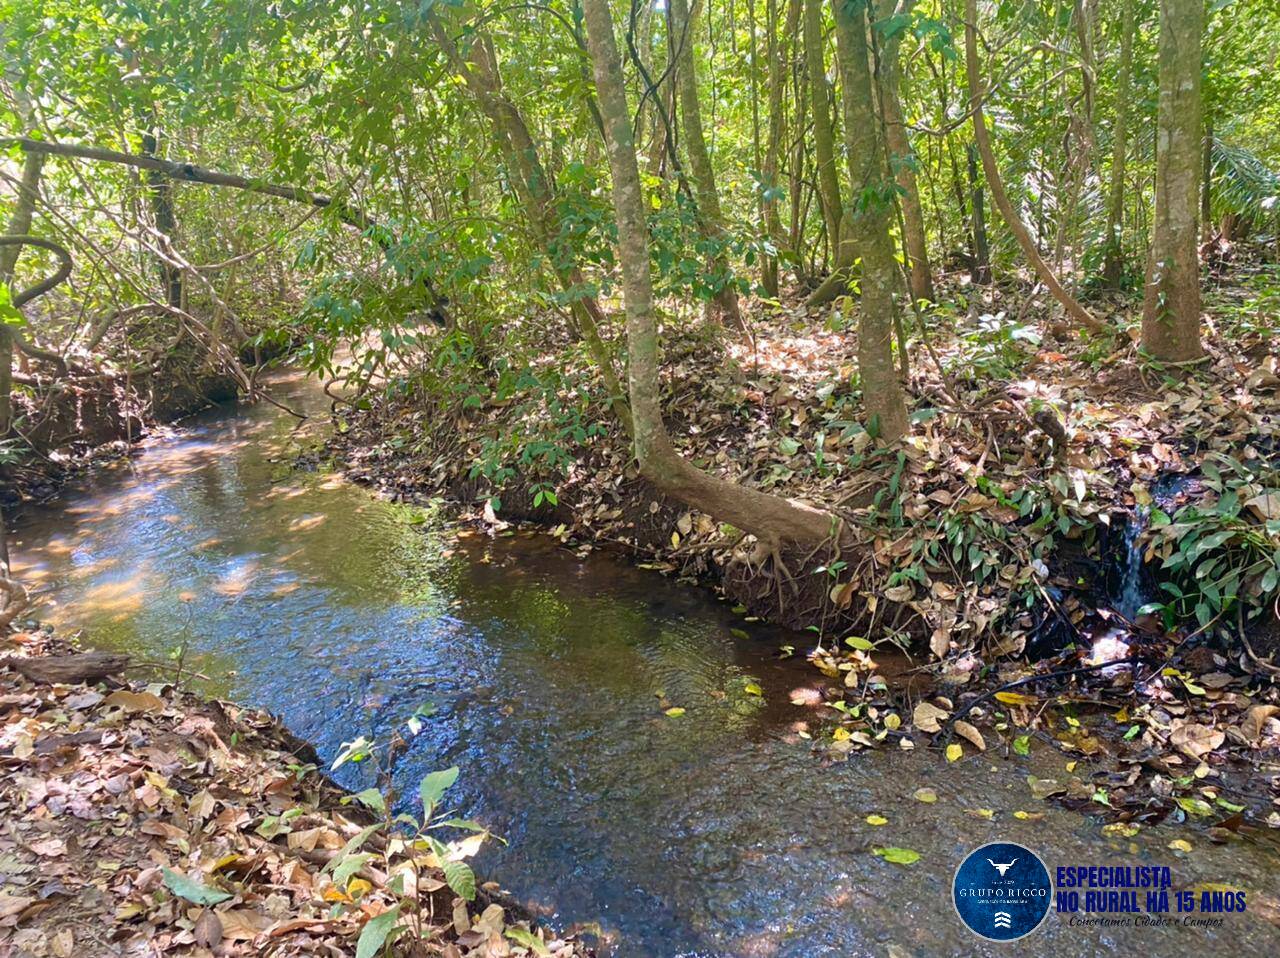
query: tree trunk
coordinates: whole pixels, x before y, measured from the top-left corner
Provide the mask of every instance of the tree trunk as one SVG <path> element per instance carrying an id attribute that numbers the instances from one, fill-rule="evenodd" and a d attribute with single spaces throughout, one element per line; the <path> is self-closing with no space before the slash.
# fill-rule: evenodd
<path id="1" fill-rule="evenodd" d="M 983 184 L 979 174 L 979 161 L 977 148 L 973 144 L 969 144 L 966 149 L 968 178 L 971 192 L 971 231 L 972 247 L 971 282 L 980 285 L 991 284 L 992 278 L 988 238 L 985 221 L 984 197 Z"/>
<path id="2" fill-rule="evenodd" d="M 1108 289 L 1118 290 L 1122 283 L 1125 265 L 1123 242 L 1124 181 L 1126 168 L 1129 107 L 1132 84 L 1132 54 L 1135 29 L 1135 0 L 1122 0 L 1121 42 L 1117 81 L 1117 96 L 1114 122 L 1103 275 L 1104 284 Z"/>
<path id="3" fill-rule="evenodd" d="M 16 236 L 29 234 L 37 199 L 41 173 L 45 157 L 43 153 L 27 152 L 25 156 L 14 208 L 6 229 L 6 235 Z M 7 323 L 0 322 L 0 439 L 7 437 L 12 425 L 12 402 L 14 331 Z M 11 296 L 17 294 L 12 285 L 22 245 L 0 245 L 0 283 L 10 287 Z"/>
<path id="4" fill-rule="evenodd" d="M 756 536 L 774 548 L 787 544 L 815 545 L 831 537 L 836 523 L 830 514 L 801 503 L 766 494 L 707 474 L 682 458 L 672 445 L 661 415 L 657 327 L 653 301 L 645 210 L 621 68 L 607 0 L 584 0 L 588 42 L 604 125 L 612 179 L 629 348 L 628 384 L 634 421 L 634 450 L 642 474 L 663 492 Z"/>
<path id="5" fill-rule="evenodd" d="M 977 49 L 977 0 L 966 0 L 965 46 L 966 50 L 966 68 L 975 141 L 983 166 L 993 201 L 1037 276 L 1063 308 L 1072 321 L 1099 333 L 1108 331 L 1106 326 L 1095 318 L 1064 288 L 1042 257 L 1020 216 L 1005 191 L 986 126 L 982 102 L 986 89 L 982 81 Z"/>
<path id="6" fill-rule="evenodd" d="M 553 205 L 552 185 L 543 170 L 535 143 L 518 108 L 503 91 L 493 50 L 483 35 L 474 37 L 469 59 L 465 62 L 441 21 L 433 12 L 428 18 L 433 34 L 453 69 L 460 74 L 484 114 L 489 118 L 512 184 L 524 207 L 534 233 L 549 258 L 564 289 L 578 291 L 586 284 L 577 264 L 566 263 L 553 241 L 559 230 Z M 598 331 L 605 314 L 593 296 L 581 295 L 571 300 L 571 309 L 592 357 L 600 368 L 612 407 L 625 428 L 631 430 L 631 412 L 627 406 L 611 357 Z"/>
<path id="7" fill-rule="evenodd" d="M 840 247 L 841 225 L 843 211 L 835 153 L 833 125 L 830 109 L 830 87 L 827 81 L 822 32 L 822 12 L 823 0 L 803 0 L 804 9 L 803 34 L 806 72 L 814 121 L 813 137 L 819 199 L 829 241 L 833 251 Z"/>
<path id="8" fill-rule="evenodd" d="M 1212 215 L 1212 178 L 1213 170 L 1212 155 L 1214 136 L 1212 117 L 1206 113 L 1203 122 L 1204 129 L 1203 142 L 1203 171 L 1201 193 L 1200 227 L 1202 241 L 1207 242 L 1212 238 L 1214 227 Z"/>
<path id="9" fill-rule="evenodd" d="M 899 55 L 901 32 L 886 43 L 881 62 L 881 104 L 884 117 L 885 137 L 899 188 L 911 294 L 914 300 L 934 301 L 935 294 L 928 254 L 923 214 L 916 177 L 917 160 L 908 136 L 903 115 L 900 94 L 901 67 Z M 885 16 L 892 14 L 895 6 L 888 0 L 882 0 Z M 904 6 L 908 11 L 912 3 Z"/>
<path id="10" fill-rule="evenodd" d="M 767 143 L 762 174 L 762 187 L 767 191 L 763 198 L 766 230 L 770 242 L 777 251 L 785 246 L 778 206 L 779 193 L 778 180 L 779 163 L 784 127 L 784 97 L 787 79 L 786 67 L 789 49 L 785 41 L 796 34 L 799 12 L 799 0 L 789 0 L 784 31 L 779 35 L 777 0 L 768 0 L 768 17 L 770 26 L 768 47 L 769 65 L 768 85 L 769 105 L 769 123 Z M 764 258 L 762 283 L 768 296 L 776 298 L 778 294 L 778 257 L 776 252 Z"/>
<path id="11" fill-rule="evenodd" d="M 1202 136 L 1201 131 L 1201 77 L 1204 0 L 1160 0 L 1159 89 L 1156 147 L 1156 194 L 1142 324 L 1142 345 L 1155 359 L 1168 362 L 1183 362 L 1201 357 L 1200 326 L 1201 300 L 1197 243 L 1197 211 L 1201 181 Z"/>
<path id="12" fill-rule="evenodd" d="M 158 170 L 153 169 L 146 172 L 146 178 L 155 228 L 164 238 L 163 242 L 172 247 L 177 240 L 177 221 L 173 201 L 173 181 Z M 158 258 L 156 266 L 165 292 L 165 302 L 171 307 L 182 308 L 183 279 L 181 270 L 164 258 Z M 142 135 L 142 155 L 158 159 L 158 139 L 154 131 L 149 130 Z"/>
<path id="13" fill-rule="evenodd" d="M 890 229 L 894 192 L 884 167 L 867 46 L 868 0 L 834 0 L 837 43 L 837 59 L 841 75 L 844 134 L 849 171 L 851 196 L 858 198 L 850 212 L 850 235 L 862 263 L 858 342 L 858 358 L 865 410 L 871 432 L 890 442 L 906 433 L 908 425 L 903 391 L 892 358 L 892 339 L 897 269 Z"/>
<path id="14" fill-rule="evenodd" d="M 680 127 L 702 226 L 707 239 L 723 243 L 727 234 L 716 187 L 713 168 L 704 136 L 698 92 L 694 46 L 695 21 L 689 10 L 688 0 L 670 0 L 671 34 L 675 50 L 676 76 L 675 83 L 680 112 Z M 729 280 L 715 295 L 726 325 L 744 328 L 736 290 Z M 722 253 L 713 257 L 713 269 L 722 282 L 729 274 L 727 257 Z"/>

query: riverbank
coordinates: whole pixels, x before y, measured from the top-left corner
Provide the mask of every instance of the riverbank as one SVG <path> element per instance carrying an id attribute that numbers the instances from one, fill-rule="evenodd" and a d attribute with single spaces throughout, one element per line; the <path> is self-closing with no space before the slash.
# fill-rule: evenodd
<path id="1" fill-rule="evenodd" d="M 181 661 L 124 668 L 125 657 L 102 653 L 87 659 L 70 643 L 42 629 L 0 638 L 0 927 L 0 953 L 24 956 L 167 954 L 179 955 L 350 954 L 390 936 L 417 935 L 417 954 L 449 956 L 594 955 L 577 935 L 559 937 L 530 926 L 530 917 L 494 885 L 478 884 L 464 863 L 490 837 L 481 826 L 463 822 L 429 832 L 390 821 L 396 811 L 422 817 L 422 801 L 396 801 L 373 790 L 347 794 L 317 768 L 317 753 L 268 714 L 183 691 Z M 432 820 L 446 819 L 448 774 L 443 773 L 421 792 L 433 805 Z M 73 682 L 86 662 L 104 676 Z M 122 677 L 149 674 L 154 683 Z"/>
<path id="2" fill-rule="evenodd" d="M 569 343 L 550 343 L 541 364 L 523 374 L 523 388 L 501 378 L 488 396 L 458 388 L 447 401 L 429 373 L 421 386 L 370 395 L 342 413 L 327 452 L 348 476 L 402 502 L 448 499 L 493 535 L 515 522 L 533 522 L 578 552 L 610 546 L 669 576 L 711 583 L 745 615 L 814 634 L 813 662 L 833 680 L 828 743 L 837 754 L 892 745 L 933 745 L 948 756 L 1025 748 L 1038 736 L 1083 765 L 1046 792 L 1121 823 L 1173 816 L 1228 830 L 1243 821 L 1280 827 L 1272 776 L 1280 768 L 1276 598 L 1280 592 L 1277 355 L 1256 316 L 1274 279 L 1272 266 L 1242 269 L 1209 295 L 1213 335 L 1206 360 L 1187 369 L 1158 369 L 1136 351 L 1133 303 L 1111 301 L 1121 334 L 1116 340 L 1081 340 L 1023 318 L 1029 307 L 1014 290 L 954 290 L 953 305 L 930 312 L 913 367 L 914 433 L 900 448 L 883 452 L 856 420 L 855 345 L 840 314 L 810 315 L 800 308 L 755 313 L 749 343 L 722 342 L 697 325 L 667 330 L 663 406 L 681 454 L 727 478 L 836 510 L 856 544 L 835 557 L 773 556 L 758 543 L 658 494 L 636 474 L 624 435 L 583 424 L 608 420 L 605 410 L 581 398 L 604 394 L 590 374 L 567 378 Z M 877 671 L 876 648 L 908 648 L 933 677 L 931 698 L 886 688 Z"/>

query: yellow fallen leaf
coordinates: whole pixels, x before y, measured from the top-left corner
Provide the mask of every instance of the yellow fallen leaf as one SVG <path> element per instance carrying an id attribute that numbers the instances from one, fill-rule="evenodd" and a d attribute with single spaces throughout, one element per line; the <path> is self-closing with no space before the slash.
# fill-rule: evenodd
<path id="1" fill-rule="evenodd" d="M 878 814 L 874 814 L 867 815 L 865 820 L 867 824 L 874 826 L 882 826 L 888 823 L 888 819 Z"/>
<path id="2" fill-rule="evenodd" d="M 946 758 L 948 762 L 954 762 L 958 760 L 962 757 L 963 753 L 962 747 L 958 743 L 953 743 L 947 746 L 946 753 Z"/>
<path id="3" fill-rule="evenodd" d="M 1189 842 L 1183 839 L 1176 839 L 1169 842 L 1167 846 L 1171 849 L 1188 853 L 1192 851 L 1193 847 Z"/>
<path id="4" fill-rule="evenodd" d="M 1036 697 L 1014 692 L 1005 691 L 995 693 L 995 699 L 1000 702 L 1007 705 L 1035 705 L 1040 701 Z"/>

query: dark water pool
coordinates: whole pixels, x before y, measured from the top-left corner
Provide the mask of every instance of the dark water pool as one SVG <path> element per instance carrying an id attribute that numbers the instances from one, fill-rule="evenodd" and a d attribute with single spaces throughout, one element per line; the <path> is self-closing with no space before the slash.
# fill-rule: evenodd
<path id="1" fill-rule="evenodd" d="M 1261 845 L 1212 846 L 1200 833 L 1156 827 L 1129 839 L 1105 836 L 1098 823 L 1034 800 L 1024 777 L 1061 774 L 1065 759 L 1044 747 L 1029 759 L 974 756 L 948 766 L 935 753 L 887 751 L 828 766 L 796 732 L 818 715 L 790 702 L 792 689 L 814 685 L 815 673 L 798 658 L 778 660 L 777 648 L 804 638 L 747 624 L 709 595 L 601 556 L 582 559 L 540 536 L 454 538 L 412 510 L 378 501 L 329 475 L 296 474 L 286 467 L 299 443 L 319 435 L 319 421 L 295 432 L 293 420 L 269 406 L 211 412 L 22 520 L 15 537 L 16 569 L 43 592 L 43 617 L 84 629 L 88 642 L 161 661 L 180 644 L 217 693 L 276 711 L 329 760 L 356 735 L 385 736 L 427 701 L 437 708 L 397 768 L 405 792 L 433 767 L 461 766 L 456 803 L 509 840 L 484 852 L 477 869 L 561 924 L 597 920 L 618 937 L 618 956 L 876 956 L 1008 954 L 969 935 L 952 911 L 951 874 L 968 849 L 995 839 L 1022 842 L 1054 864 L 1169 863 L 1180 888 L 1213 881 L 1248 889 L 1260 904 L 1217 929 L 1074 929 L 1055 915 L 1017 948 L 1073 957 L 1106 951 L 1237 956 L 1280 951 L 1280 934 L 1263 913 L 1280 885 L 1280 855 Z M 913 866 L 890 865 L 869 852 L 879 844 L 912 848 L 923 857 Z M 295 379 L 279 387 L 292 401 L 318 407 L 315 388 Z M 921 784 L 935 788 L 940 801 L 928 806 L 911 798 Z M 364 769 L 347 767 L 337 777 L 363 786 Z M 1190 839 L 1191 855 L 1170 851 L 1169 840 Z M 889 820 L 877 828 L 864 821 L 873 812 Z"/>

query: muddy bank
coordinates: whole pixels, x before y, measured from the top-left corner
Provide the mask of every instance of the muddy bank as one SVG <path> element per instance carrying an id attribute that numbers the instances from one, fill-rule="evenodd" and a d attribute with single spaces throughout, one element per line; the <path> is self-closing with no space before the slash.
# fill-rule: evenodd
<path id="1" fill-rule="evenodd" d="M 0 507 L 10 511 L 25 501 L 41 501 L 50 498 L 71 477 L 93 463 L 122 456 L 154 426 L 173 423 L 212 405 L 235 401 L 239 391 L 231 376 L 208 374 L 194 378 L 176 375 L 156 376 L 140 382 L 103 375 L 36 386 L 31 394 L 15 394 L 16 419 L 12 461 L 0 464 Z"/>
<path id="2" fill-rule="evenodd" d="M 422 938 L 422 954 L 449 956 L 554 954 L 567 957 L 594 954 L 581 940 L 530 929 L 530 918 L 494 885 L 481 885 L 459 864 L 489 838 L 484 830 L 444 829 L 434 847 L 404 845 L 417 830 L 391 827 L 383 798 L 368 790 L 354 797 L 317 770 L 317 753 L 267 713 L 197 696 L 173 683 L 182 678 L 180 662 L 120 668 L 126 657 L 106 656 L 108 677 L 75 682 L 76 649 L 42 629 L 0 639 L 0 822 L 0 952 L 22 956 L 161 954 L 204 955 L 354 953 L 357 942 L 403 926 Z"/>

